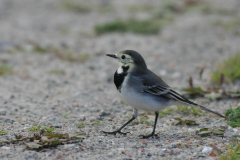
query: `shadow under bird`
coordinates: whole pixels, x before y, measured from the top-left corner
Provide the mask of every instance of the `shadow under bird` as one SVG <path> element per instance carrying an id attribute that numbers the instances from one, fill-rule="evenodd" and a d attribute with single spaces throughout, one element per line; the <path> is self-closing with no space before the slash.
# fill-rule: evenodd
<path id="1" fill-rule="evenodd" d="M 127 133 L 120 132 L 122 129 L 136 118 L 138 114 L 138 110 L 153 111 L 155 112 L 155 120 L 153 130 L 151 134 L 147 135 L 139 135 L 143 138 L 155 137 L 155 130 L 159 114 L 159 111 L 164 109 L 172 105 L 188 105 L 194 107 L 199 107 L 203 110 L 210 112 L 219 116 L 225 118 L 224 116 L 207 108 L 192 102 L 182 96 L 176 92 L 169 86 L 159 77 L 147 68 L 147 66 L 142 56 L 138 52 L 131 50 L 125 50 L 121 52 L 114 55 L 108 54 L 106 55 L 119 61 L 119 67 L 114 75 L 114 82 L 117 89 L 120 93 L 122 100 L 134 108 L 133 111 L 133 117 L 128 121 L 121 127 L 115 131 L 110 132 L 101 131 L 106 134 L 112 134 L 116 135 L 117 133 L 126 135 Z"/>

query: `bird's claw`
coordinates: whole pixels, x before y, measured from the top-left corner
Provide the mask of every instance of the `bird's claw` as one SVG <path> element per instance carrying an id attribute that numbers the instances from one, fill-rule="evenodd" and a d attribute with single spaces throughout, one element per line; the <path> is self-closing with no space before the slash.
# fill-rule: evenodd
<path id="1" fill-rule="evenodd" d="M 116 135 L 118 132 L 118 134 L 127 135 L 125 134 L 129 133 L 131 132 L 126 132 L 126 133 L 119 131 L 121 130 L 117 130 L 112 132 L 101 131 L 102 133 L 107 134 L 111 134 Z"/>

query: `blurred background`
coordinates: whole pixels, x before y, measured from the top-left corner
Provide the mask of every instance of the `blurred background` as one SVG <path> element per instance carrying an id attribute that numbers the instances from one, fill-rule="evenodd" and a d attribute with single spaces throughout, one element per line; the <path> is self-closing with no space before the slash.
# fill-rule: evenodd
<path id="1" fill-rule="evenodd" d="M 16 57 L 15 53 L 26 53 L 29 57 L 33 54 L 51 54 L 53 59 L 59 59 L 66 61 L 80 63 L 91 63 L 94 61 L 105 63 L 111 63 L 105 56 L 102 61 L 102 56 L 106 54 L 114 54 L 125 49 L 132 49 L 141 53 L 148 61 L 149 67 L 154 70 L 160 75 L 164 76 L 169 73 L 172 77 L 172 80 L 181 76 L 180 71 L 190 74 L 195 69 L 192 65 L 199 67 L 214 67 L 215 63 L 239 51 L 240 21 L 240 0 L 214 0 L 210 1 L 200 0 L 181 0 L 177 1 L 169 0 L 153 0 L 149 1 L 145 0 L 138 1 L 132 0 L 127 1 L 113 0 L 47 0 L 38 1 L 30 0 L 24 0 L 20 1 L 14 0 L 0 0 L 0 53 L 9 53 L 12 57 Z"/>
<path id="2" fill-rule="evenodd" d="M 8 98 L 13 95 L 9 88 L 26 91 L 27 93 L 42 94 L 46 96 L 46 90 L 53 95 L 64 92 L 64 85 L 66 90 L 65 94 L 69 96 L 83 94 L 89 94 L 97 88 L 113 92 L 114 87 L 108 87 L 108 83 L 112 83 L 113 74 L 118 65 L 111 59 L 107 58 L 104 54 L 115 54 L 126 49 L 136 50 L 145 58 L 149 68 L 176 88 L 181 86 L 187 87 L 191 76 L 195 85 L 218 84 L 222 73 L 225 77 L 224 82 L 232 82 L 240 76 L 238 71 L 239 57 L 230 59 L 226 70 L 220 67 L 226 58 L 238 55 L 240 48 L 240 0 L 214 0 L 210 1 L 200 0 L 153 0 L 149 1 L 145 0 L 138 1 L 134 0 L 125 1 L 117 0 L 90 0 L 86 1 L 74 0 L 21 0 L 0 0 L 0 72 L 2 85 L 5 92 L 1 92 L 2 96 Z M 238 91 L 238 84 L 234 89 Z M 232 74 L 233 67 L 236 66 Z"/>
<path id="3" fill-rule="evenodd" d="M 120 144 L 124 143 L 132 149 L 128 138 L 117 139 L 113 137 L 105 137 L 100 134 L 100 130 L 114 130 L 132 116 L 132 108 L 120 100 L 118 93 L 113 83 L 113 75 L 118 67 L 118 63 L 104 54 L 114 54 L 127 49 L 135 50 L 143 56 L 149 68 L 175 89 L 179 91 L 185 90 L 189 97 L 219 113 L 224 114 L 230 103 L 234 109 L 239 106 L 240 84 L 240 0 L 110 0 L 0 0 L 0 127 L 0 134 L 9 137 L 19 134 L 28 137 L 42 128 L 54 126 L 56 132 L 79 135 L 80 130 L 89 136 L 85 144 L 93 146 L 84 148 L 85 157 L 93 156 L 92 148 L 101 148 L 95 154 L 106 156 L 110 149 L 116 147 L 125 148 Z M 189 134 L 181 130 L 182 126 L 178 127 L 171 127 L 171 118 L 177 116 L 191 117 L 199 121 L 204 128 L 210 125 L 227 125 L 227 122 L 212 115 L 203 114 L 186 106 L 173 108 L 161 112 L 157 130 L 162 130 L 160 146 L 172 148 L 172 144 L 167 142 L 177 132 L 183 132 L 184 137 Z M 131 143 L 135 143 L 137 131 L 145 134 L 146 129 L 141 125 L 146 125 L 152 132 L 152 124 L 154 120 L 154 116 L 144 113 L 142 117 L 148 118 L 149 124 L 142 121 L 134 123 Z M 19 155 L 20 150 L 16 151 L 13 147 L 1 150 L 1 155 L 16 155 L 12 157 L 31 157 L 32 152 L 29 151 L 29 155 Z M 74 144 L 72 148 L 80 156 L 84 155 L 78 144 Z M 33 159 L 38 159 L 47 156 L 46 152 L 38 152 Z M 150 152 L 155 146 L 155 141 L 148 144 Z M 98 140 L 100 136 L 103 140 L 101 146 Z M 204 143 L 213 143 L 208 138 Z M 47 150 L 57 156 L 56 151 Z M 187 148 L 182 148 L 180 152 L 185 152 Z M 193 150 L 188 147 L 190 156 Z M 193 152 L 202 152 L 199 148 Z M 62 149 L 63 154 L 69 150 Z M 131 154 L 126 150 L 126 155 Z M 101 147 L 105 143 L 107 147 Z"/>
<path id="4" fill-rule="evenodd" d="M 97 88 L 111 94 L 116 90 L 112 85 L 113 75 L 118 66 L 116 62 L 104 55 L 107 54 L 115 54 L 126 49 L 136 50 L 145 58 L 149 68 L 175 88 L 189 87 L 189 76 L 194 80 L 194 85 L 199 86 L 219 84 L 222 73 L 225 77 L 224 82 L 234 82 L 240 75 L 238 70 L 240 59 L 232 56 L 239 55 L 240 47 L 240 0 L 214 0 L 210 1 L 200 0 L 153 0 L 149 1 L 145 0 L 138 1 L 134 0 L 125 1 L 117 0 L 43 0 L 39 1 L 35 0 L 0 0 L 0 71 L 2 86 L 1 96 L 7 98 L 11 97 L 14 91 L 24 91 L 29 94 L 39 94 L 43 97 L 48 96 L 65 98 L 73 95 L 90 94 Z M 230 57 L 234 57 L 227 64 L 222 64 Z M 238 90 L 238 84 L 233 89 Z M 219 68 L 224 65 L 226 68 Z M 95 93 L 98 98 L 99 93 Z"/>

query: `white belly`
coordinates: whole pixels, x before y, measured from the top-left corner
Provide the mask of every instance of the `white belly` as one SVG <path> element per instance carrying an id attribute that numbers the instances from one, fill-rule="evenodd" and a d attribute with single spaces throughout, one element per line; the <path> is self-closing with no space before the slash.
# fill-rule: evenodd
<path id="1" fill-rule="evenodd" d="M 160 96 L 159 98 L 152 95 L 152 97 L 150 94 L 141 92 L 136 90 L 131 87 L 123 87 L 127 85 L 123 84 L 122 86 L 120 95 L 123 101 L 127 103 L 129 105 L 136 109 L 150 111 L 159 111 L 164 109 L 168 106 L 173 105 L 173 103 L 171 103 L 164 98 L 162 100 Z M 125 83 L 127 82 L 127 78 L 124 82 Z"/>

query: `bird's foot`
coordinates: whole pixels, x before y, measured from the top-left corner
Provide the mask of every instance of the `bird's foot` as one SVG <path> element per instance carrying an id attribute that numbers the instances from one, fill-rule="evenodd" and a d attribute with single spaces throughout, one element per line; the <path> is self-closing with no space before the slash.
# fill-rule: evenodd
<path id="1" fill-rule="evenodd" d="M 147 135 L 139 135 L 140 138 L 144 139 L 151 138 L 149 137 L 155 138 L 156 135 L 157 137 L 157 134 L 152 134 L 154 133 Z"/>
<path id="2" fill-rule="evenodd" d="M 115 130 L 117 131 L 109 132 L 101 131 L 102 133 L 107 134 L 111 134 L 116 135 L 118 132 L 118 134 L 127 135 L 125 134 L 129 133 L 131 132 L 126 132 L 126 133 L 119 131 L 121 130 Z"/>

